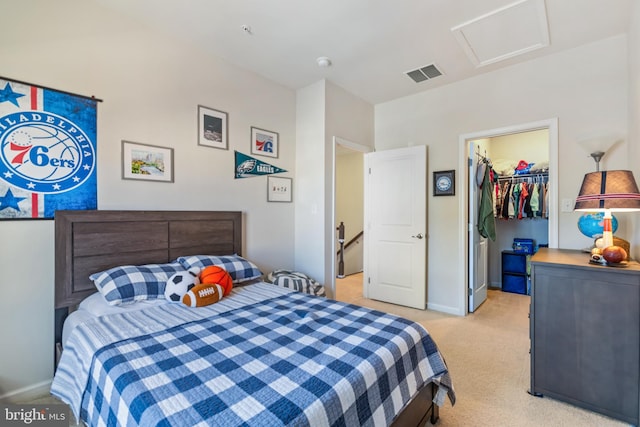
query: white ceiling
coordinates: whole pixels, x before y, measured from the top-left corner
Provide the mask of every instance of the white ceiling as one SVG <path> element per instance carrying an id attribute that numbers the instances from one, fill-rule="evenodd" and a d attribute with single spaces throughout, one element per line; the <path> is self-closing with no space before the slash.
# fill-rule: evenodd
<path id="1" fill-rule="evenodd" d="M 158 28 L 173 36 L 198 45 L 204 50 L 292 89 L 298 89 L 325 78 L 367 101 L 375 104 L 427 90 L 496 69 L 627 32 L 631 0 L 187 0 L 92 0 L 149 26 Z M 444 75 L 417 84 L 403 73 L 433 63 Z M 495 62 L 473 60 L 473 53 L 498 52 L 501 59 Z M 321 56 L 328 56 L 333 64 L 326 68 L 319 67 L 315 59 Z M 451 30 L 456 26 L 467 31 L 463 38 Z M 500 49 L 525 53 L 511 57 Z M 466 35 L 473 46 L 465 46 L 460 42 Z M 538 43 L 540 38 L 548 38 L 548 45 Z"/>

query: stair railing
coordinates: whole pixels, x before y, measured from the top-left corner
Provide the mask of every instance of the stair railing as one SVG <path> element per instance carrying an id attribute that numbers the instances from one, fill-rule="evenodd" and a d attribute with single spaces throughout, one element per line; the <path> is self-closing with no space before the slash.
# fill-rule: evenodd
<path id="1" fill-rule="evenodd" d="M 338 242 L 340 246 L 339 250 L 337 251 L 337 255 L 339 258 L 338 267 L 338 271 L 337 278 L 344 278 L 344 251 L 351 245 L 360 239 L 363 235 L 365 231 L 361 231 L 348 242 L 345 245 L 345 227 L 342 221 L 336 229 L 338 232 Z"/>

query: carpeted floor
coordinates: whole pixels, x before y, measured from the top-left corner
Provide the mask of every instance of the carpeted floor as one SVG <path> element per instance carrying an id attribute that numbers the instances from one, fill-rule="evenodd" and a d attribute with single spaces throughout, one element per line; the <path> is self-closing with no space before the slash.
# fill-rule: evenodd
<path id="1" fill-rule="evenodd" d="M 629 425 L 619 421 L 548 398 L 533 397 L 526 392 L 529 387 L 530 376 L 529 337 L 529 296 L 492 290 L 488 291 L 488 299 L 475 313 L 462 317 L 408 308 L 366 299 L 362 295 L 362 275 L 358 274 L 337 280 L 336 299 L 393 313 L 421 323 L 434 338 L 450 369 L 457 397 L 457 403 L 453 408 L 448 401 L 440 411 L 440 421 L 436 424 L 441 427 L 458 426 L 502 426 L 525 427 L 531 426 L 604 427 Z"/>

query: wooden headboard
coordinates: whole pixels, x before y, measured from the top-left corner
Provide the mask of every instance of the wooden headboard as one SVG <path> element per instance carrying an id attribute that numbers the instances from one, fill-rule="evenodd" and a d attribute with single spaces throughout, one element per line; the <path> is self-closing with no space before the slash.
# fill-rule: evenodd
<path id="1" fill-rule="evenodd" d="M 121 265 L 135 265 L 170 262 L 181 256 L 202 254 L 221 255 L 235 254 L 242 255 L 242 213 L 238 211 L 146 211 L 71 210 L 55 212 L 55 271 L 54 370 L 61 351 L 62 326 L 71 308 L 98 290 L 88 278 L 93 273 Z"/>
<path id="2" fill-rule="evenodd" d="M 88 275 L 119 265 L 136 265 L 152 263 L 166 263 L 174 260 L 179 256 L 202 254 L 222 255 L 235 254 L 242 255 L 242 213 L 237 211 L 127 211 L 86 210 L 82 211 L 55 211 L 55 309 L 66 308 L 76 305 L 97 290 Z"/>

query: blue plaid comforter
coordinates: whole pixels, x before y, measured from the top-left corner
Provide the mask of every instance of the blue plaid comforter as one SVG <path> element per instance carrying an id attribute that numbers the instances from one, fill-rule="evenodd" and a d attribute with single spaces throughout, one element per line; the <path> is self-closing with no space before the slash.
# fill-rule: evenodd
<path id="1" fill-rule="evenodd" d="M 290 292 L 240 308 L 231 309 L 212 316 L 190 321 L 162 330 L 110 343 L 100 348 L 93 357 L 82 398 L 80 415 L 89 425 L 236 426 L 347 426 L 388 425 L 423 384 L 433 380 L 440 386 L 439 397 L 441 405 L 446 392 L 454 403 L 455 397 L 446 366 L 433 341 L 420 325 L 395 316 L 356 306 L 294 292 Z"/>

